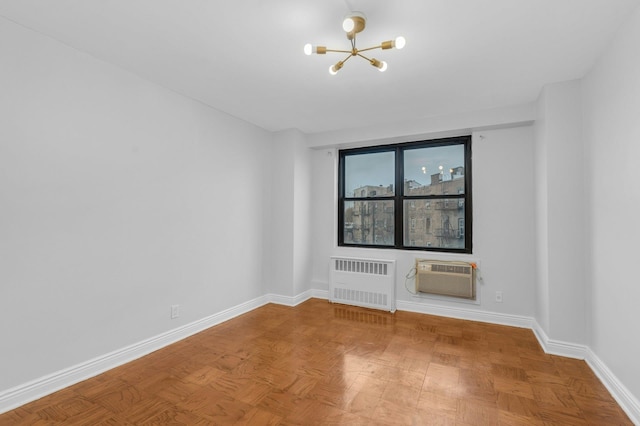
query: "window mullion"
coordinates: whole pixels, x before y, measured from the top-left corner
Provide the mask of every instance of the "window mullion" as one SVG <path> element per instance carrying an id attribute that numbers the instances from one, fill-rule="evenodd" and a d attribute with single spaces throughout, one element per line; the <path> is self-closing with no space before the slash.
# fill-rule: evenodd
<path id="1" fill-rule="evenodd" d="M 404 248 L 404 232 L 403 219 L 404 215 L 403 211 L 404 183 L 404 150 L 399 147 L 396 148 L 395 177 L 395 185 L 396 189 L 395 193 L 394 218 L 394 222 L 395 248 Z"/>

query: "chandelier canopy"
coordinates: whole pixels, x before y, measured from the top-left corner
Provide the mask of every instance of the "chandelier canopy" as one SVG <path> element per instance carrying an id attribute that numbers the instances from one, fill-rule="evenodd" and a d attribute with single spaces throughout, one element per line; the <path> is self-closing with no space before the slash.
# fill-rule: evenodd
<path id="1" fill-rule="evenodd" d="M 401 49 L 405 46 L 406 42 L 403 36 L 398 37 L 394 40 L 384 41 L 379 45 L 361 49 L 356 48 L 356 34 L 364 30 L 366 25 L 366 16 L 361 12 L 351 12 L 345 18 L 342 25 L 343 29 L 346 33 L 347 38 L 351 43 L 351 50 L 328 49 L 326 46 L 322 46 L 307 44 L 303 47 L 306 55 L 317 54 L 325 54 L 329 52 L 345 53 L 349 55 L 344 59 L 331 66 L 329 69 L 330 74 L 335 75 L 343 66 L 346 61 L 352 57 L 358 56 L 366 60 L 380 71 L 383 72 L 387 69 L 387 63 L 374 58 L 369 58 L 360 53 L 376 49 L 380 49 L 384 50 L 394 48 Z"/>

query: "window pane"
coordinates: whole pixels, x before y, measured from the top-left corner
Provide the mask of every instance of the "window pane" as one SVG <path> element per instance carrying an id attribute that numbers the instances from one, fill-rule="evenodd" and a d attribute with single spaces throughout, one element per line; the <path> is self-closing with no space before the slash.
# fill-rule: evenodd
<path id="1" fill-rule="evenodd" d="M 371 153 L 345 156 L 345 197 L 369 197 L 394 196 L 395 152 L 382 152 L 380 153 Z"/>
<path id="2" fill-rule="evenodd" d="M 449 248 L 461 249 L 465 248 L 465 216 L 464 199 L 436 199 L 404 200 L 404 246 L 416 247 Z"/>
<path id="3" fill-rule="evenodd" d="M 430 195 L 453 194 L 464 194 L 464 172 L 465 156 L 464 145 L 451 145 L 446 146 L 411 149 L 406 150 L 404 154 L 404 195 Z"/>
<path id="4" fill-rule="evenodd" d="M 376 245 L 394 245 L 394 203 L 391 199 L 382 201 L 345 201 L 344 224 L 344 243 L 351 244 Z"/>

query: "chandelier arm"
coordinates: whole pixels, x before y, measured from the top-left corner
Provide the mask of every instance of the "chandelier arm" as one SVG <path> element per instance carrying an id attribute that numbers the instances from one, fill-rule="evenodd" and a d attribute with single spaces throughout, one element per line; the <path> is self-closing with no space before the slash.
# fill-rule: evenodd
<path id="1" fill-rule="evenodd" d="M 352 52 L 346 52 L 350 54 L 342 61 L 344 63 L 353 56 L 351 53 Z"/>
<path id="2" fill-rule="evenodd" d="M 343 53 L 347 53 L 351 54 L 351 51 L 343 50 L 330 49 L 326 49 L 326 52 L 332 52 Z"/>
<path id="3" fill-rule="evenodd" d="M 382 47 L 382 45 L 377 45 L 379 46 L 368 47 L 370 48 L 358 49 L 359 53 L 360 52 L 368 51 L 376 49 L 381 49 Z"/>
<path id="4" fill-rule="evenodd" d="M 358 56 L 370 62 L 371 60 L 371 59 L 359 53 L 357 53 L 357 57 Z"/>

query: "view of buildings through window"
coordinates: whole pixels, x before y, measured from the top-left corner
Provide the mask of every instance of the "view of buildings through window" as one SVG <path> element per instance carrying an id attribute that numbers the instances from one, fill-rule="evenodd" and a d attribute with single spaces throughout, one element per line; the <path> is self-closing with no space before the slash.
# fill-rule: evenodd
<path id="1" fill-rule="evenodd" d="M 437 198 L 437 196 L 452 194 L 464 194 L 464 167 L 458 166 L 451 170 L 451 174 L 437 173 L 430 176 L 431 181 L 427 186 L 414 181 L 405 181 L 405 194 L 409 196 L 435 196 L 435 198 L 423 199 L 412 199 L 404 201 L 404 245 L 412 247 L 423 247 L 464 248 L 465 228 L 465 208 L 464 198 Z"/>
<path id="2" fill-rule="evenodd" d="M 341 216 L 342 245 L 383 246 L 402 248 L 449 249 L 456 251 L 469 250 L 466 206 L 468 181 L 465 172 L 467 161 L 467 144 L 458 142 L 449 144 L 405 146 L 401 149 L 394 148 L 379 152 L 368 152 L 364 150 L 352 150 L 341 154 L 342 169 L 340 181 L 344 192 Z M 397 181 L 402 182 L 401 193 L 396 190 Z M 401 221 L 395 216 L 399 210 L 401 215 Z M 403 172 L 399 177 L 397 168 Z"/>

